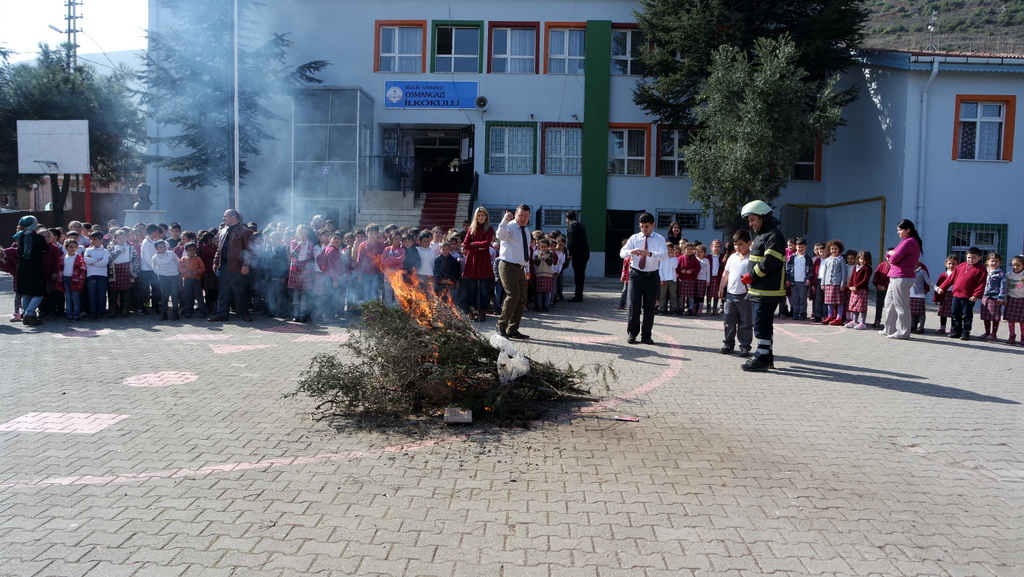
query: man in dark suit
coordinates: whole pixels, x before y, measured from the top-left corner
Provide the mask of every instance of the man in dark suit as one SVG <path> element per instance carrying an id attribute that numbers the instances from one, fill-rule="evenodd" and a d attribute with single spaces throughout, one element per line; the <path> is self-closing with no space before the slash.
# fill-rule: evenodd
<path id="1" fill-rule="evenodd" d="M 583 290 L 587 265 L 590 257 L 590 248 L 588 242 L 586 229 L 577 219 L 577 213 L 571 210 L 566 213 L 567 232 L 566 237 L 566 246 L 568 261 L 572 266 L 575 280 L 575 293 L 573 298 L 569 299 L 569 302 L 583 302 Z"/>
<path id="2" fill-rule="evenodd" d="M 253 233 L 242 223 L 242 216 L 237 210 L 229 209 L 224 212 L 223 220 L 226 226 L 222 228 L 219 234 L 217 251 L 214 258 L 213 269 L 218 278 L 219 293 L 216 313 L 207 320 L 211 322 L 227 322 L 232 299 L 237 312 L 247 323 L 253 320 L 250 314 L 247 276 L 250 270 L 249 264 L 256 259 L 251 245 Z"/>

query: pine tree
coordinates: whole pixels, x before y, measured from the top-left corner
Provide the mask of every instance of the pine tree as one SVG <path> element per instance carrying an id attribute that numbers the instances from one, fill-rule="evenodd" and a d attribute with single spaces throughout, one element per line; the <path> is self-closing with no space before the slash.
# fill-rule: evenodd
<path id="1" fill-rule="evenodd" d="M 168 128 L 169 135 L 157 139 L 179 154 L 150 157 L 154 164 L 178 174 L 169 179 L 181 188 L 195 190 L 232 181 L 234 156 L 233 117 L 234 80 L 233 10 L 231 2 L 210 2 L 203 0 L 161 0 L 161 4 L 181 20 L 181 25 L 162 32 L 150 31 L 145 73 L 141 75 L 148 88 L 141 98 L 154 122 Z M 329 65 L 328 61 L 316 60 L 293 67 L 286 64 L 287 53 L 293 44 L 287 34 L 257 32 L 259 24 L 253 18 L 262 4 L 254 0 L 239 0 L 239 131 L 240 181 L 249 173 L 248 163 L 260 155 L 261 143 L 275 138 L 263 127 L 268 122 L 283 120 L 268 103 L 299 85 L 321 83 L 314 75 Z"/>
<path id="2" fill-rule="evenodd" d="M 637 14 L 637 22 L 653 47 L 643 53 L 642 59 L 650 77 L 638 83 L 634 91 L 634 102 L 660 122 L 682 126 L 694 124 L 695 99 L 698 91 L 710 74 L 713 54 L 720 46 L 729 45 L 749 56 L 755 48 L 755 39 L 789 37 L 797 49 L 796 65 L 806 72 L 805 80 L 815 83 L 819 89 L 831 78 L 856 63 L 852 51 L 862 44 L 867 13 L 860 1 L 853 0 L 640 0 L 641 9 Z M 856 86 L 843 92 L 842 104 L 847 104 L 855 98 Z"/>

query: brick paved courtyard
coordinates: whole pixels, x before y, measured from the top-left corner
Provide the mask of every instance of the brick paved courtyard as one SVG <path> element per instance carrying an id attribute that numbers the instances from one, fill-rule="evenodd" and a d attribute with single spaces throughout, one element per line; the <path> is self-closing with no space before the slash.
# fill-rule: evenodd
<path id="1" fill-rule="evenodd" d="M 1020 576 L 1024 569 L 1024 347 L 955 341 L 931 334 L 898 343 L 869 332 L 783 321 L 777 324 L 777 370 L 763 375 L 742 373 L 739 358 L 720 355 L 720 318 L 657 317 L 653 345 L 627 345 L 616 284 L 606 283 L 582 304 L 564 303 L 548 314 L 528 313 L 522 330 L 534 337 L 525 347 L 530 357 L 574 364 L 612 362 L 619 374 L 601 403 L 519 430 L 409 426 L 379 433 L 310 418 L 310 398 L 284 398 L 315 353 L 334 351 L 349 335 L 343 327 L 305 326 L 258 317 L 254 323 L 156 322 L 149 316 L 100 323 L 51 321 L 36 329 L 6 322 L 12 308 L 9 276 L 0 276 L 0 338 L 5 356 L 0 392 L 0 576 L 294 575 L 461 576 Z M 615 415 L 636 415 L 640 422 L 615 421 Z"/>

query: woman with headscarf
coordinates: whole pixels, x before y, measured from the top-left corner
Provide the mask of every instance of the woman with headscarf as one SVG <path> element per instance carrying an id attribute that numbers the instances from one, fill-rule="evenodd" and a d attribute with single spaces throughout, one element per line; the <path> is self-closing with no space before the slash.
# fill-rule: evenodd
<path id="1" fill-rule="evenodd" d="M 890 284 L 885 296 L 882 318 L 884 324 L 880 334 L 892 339 L 906 340 L 910 338 L 911 321 L 910 306 L 910 291 L 916 281 L 916 271 L 923 249 L 921 238 L 911 220 L 903 219 L 897 225 L 898 234 L 901 240 L 889 256 L 889 274 Z"/>
<path id="2" fill-rule="evenodd" d="M 46 275 L 44 267 L 44 256 L 51 250 L 49 244 L 41 235 L 36 232 L 39 226 L 37 218 L 31 215 L 23 217 L 19 222 L 18 231 L 14 236 L 19 259 L 17 269 L 18 291 L 22 296 L 22 321 L 24 325 L 34 326 L 42 324 L 38 317 L 38 309 L 46 293 Z"/>

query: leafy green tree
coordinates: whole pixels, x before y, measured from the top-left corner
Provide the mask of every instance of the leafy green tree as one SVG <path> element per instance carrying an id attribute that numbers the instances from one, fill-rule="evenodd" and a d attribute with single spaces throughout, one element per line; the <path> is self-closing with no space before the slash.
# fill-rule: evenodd
<path id="1" fill-rule="evenodd" d="M 161 0 L 161 4 L 181 20 L 181 26 L 160 32 L 150 31 L 145 70 L 141 76 L 148 88 L 141 97 L 152 120 L 167 129 L 168 135 L 156 138 L 176 154 L 151 157 L 152 163 L 178 174 L 170 179 L 181 188 L 193 190 L 233 181 L 234 77 L 233 11 L 231 2 L 209 2 L 205 0 Z M 249 162 L 260 154 L 261 143 L 275 138 L 264 128 L 265 123 L 282 119 L 268 104 L 273 98 L 289 94 L 296 86 L 323 82 L 314 75 L 330 64 L 320 59 L 296 66 L 286 66 L 287 51 L 293 44 L 286 34 L 259 32 L 254 16 L 262 4 L 255 0 L 239 0 L 239 18 L 238 75 L 240 180 L 250 173 Z"/>
<path id="2" fill-rule="evenodd" d="M 852 52 L 863 43 L 867 13 L 860 0 L 639 0 L 641 10 L 636 13 L 638 24 L 654 48 L 643 52 L 641 58 L 649 77 L 639 82 L 634 90 L 634 102 L 660 122 L 682 126 L 694 124 L 697 92 L 710 75 L 713 53 L 723 44 L 749 55 L 754 51 L 758 38 L 790 38 L 797 50 L 796 64 L 807 74 L 804 80 L 814 83 L 821 89 L 831 78 L 856 63 Z M 847 104 L 855 98 L 856 86 L 842 92 L 842 104 Z M 813 108 L 813 102 L 808 102 L 806 108 Z"/>
<path id="3" fill-rule="evenodd" d="M 50 49 L 47 45 L 41 43 L 39 56 L 34 64 L 4 64 L 0 80 L 0 189 L 12 189 L 30 184 L 37 176 L 18 174 L 17 141 L 17 120 L 89 120 L 90 160 L 92 178 L 100 184 L 139 179 L 144 173 L 141 156 L 145 140 L 145 124 L 127 86 L 127 77 L 122 73 L 101 77 L 88 65 L 69 66 L 67 51 Z M 70 183 L 70 175 L 64 174 L 63 182 L 58 185 L 56 177 L 51 179 L 55 223 L 64 224 L 63 208 Z"/>
<path id="4" fill-rule="evenodd" d="M 805 73 L 797 64 L 799 54 L 794 44 L 784 37 L 780 39 L 756 39 L 752 58 L 737 47 L 723 46 L 713 53 L 709 76 L 696 93 L 694 116 L 702 129 L 695 132 L 683 152 L 692 182 L 690 197 L 693 202 L 700 203 L 705 213 L 712 211 L 719 217 L 729 238 L 735 230 L 740 207 L 751 200 L 760 199 L 770 203 L 788 182 L 791 170 L 808 146 L 813 146 L 816 140 L 830 143 L 841 121 L 843 94 L 835 90 L 835 78 L 831 79 L 819 90 L 816 83 L 804 82 Z M 814 103 L 810 110 L 804 109 L 807 102 Z"/>

